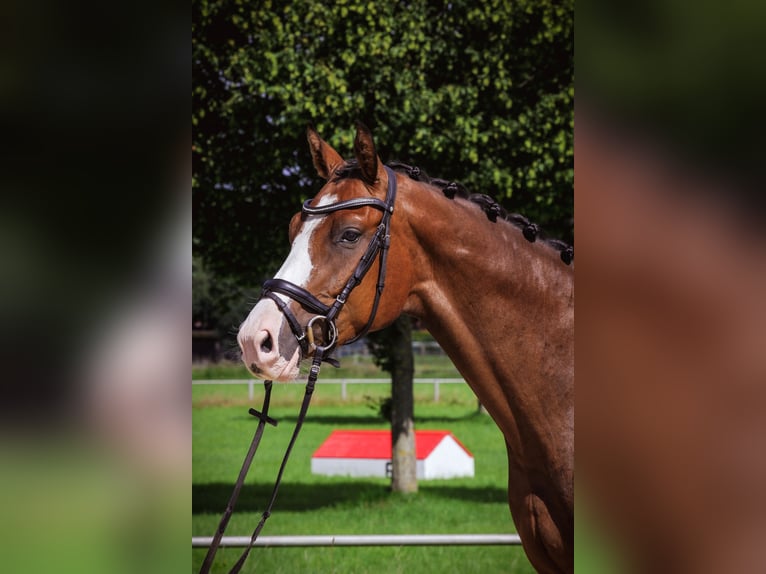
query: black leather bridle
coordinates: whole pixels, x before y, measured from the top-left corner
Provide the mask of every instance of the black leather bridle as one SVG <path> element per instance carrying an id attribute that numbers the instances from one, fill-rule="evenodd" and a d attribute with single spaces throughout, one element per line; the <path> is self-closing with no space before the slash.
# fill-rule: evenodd
<path id="1" fill-rule="evenodd" d="M 367 324 L 350 342 L 355 341 L 367 333 L 374 321 L 385 283 L 387 255 L 390 242 L 390 221 L 393 213 L 397 187 L 395 173 L 389 167 L 384 166 L 388 176 L 388 183 L 385 201 L 374 198 L 356 198 L 318 207 L 310 207 L 311 199 L 303 203 L 302 212 L 307 215 L 323 215 L 346 209 L 355 209 L 367 206 L 381 210 L 383 214 L 375 233 L 355 270 L 330 306 L 322 302 L 304 288 L 282 279 L 270 279 L 264 283 L 262 296 L 273 300 L 284 315 L 299 344 L 304 357 L 314 353 L 304 396 L 293 433 L 281 463 L 269 502 L 244 551 L 231 569 L 229 574 L 237 574 L 241 569 L 273 508 L 286 464 L 306 416 L 322 361 L 336 363 L 327 356 L 337 344 L 337 329 L 335 321 L 353 289 L 361 283 L 377 256 L 380 260 L 375 296 Z M 264 382 L 265 392 L 261 411 L 251 408 L 248 413 L 260 419 L 228 503 L 211 542 L 199 573 L 206 574 L 210 572 L 217 551 L 261 439 L 266 424 L 277 425 L 277 421 L 268 415 L 272 382 L 268 380 Z M 314 315 L 303 329 L 289 307 L 276 293 L 288 296 Z M 314 342 L 313 327 L 318 322 L 324 322 L 326 330 L 321 345 Z"/>
<path id="2" fill-rule="evenodd" d="M 323 347 L 325 354 L 331 352 L 337 342 L 337 328 L 335 322 L 353 289 L 359 285 L 371 267 L 377 255 L 380 261 L 375 296 L 367 323 L 364 327 L 349 343 L 356 341 L 368 332 L 374 321 L 385 283 L 387 258 L 390 241 L 390 222 L 394 209 L 397 188 L 396 175 L 390 167 L 384 166 L 388 176 L 387 191 L 385 201 L 371 197 L 355 198 L 326 205 L 314 207 L 310 206 L 311 200 L 307 200 L 302 207 L 302 213 L 306 215 L 323 215 L 347 209 L 356 209 L 367 206 L 382 211 L 382 218 L 355 270 L 333 302 L 329 305 L 324 303 L 304 288 L 283 279 L 273 278 L 264 283 L 261 297 L 272 299 L 283 314 L 302 351 L 305 358 L 315 351 L 313 328 L 316 323 L 324 323 L 325 334 Z M 316 315 L 303 328 L 285 302 L 277 294 L 285 295 L 297 302 L 307 311 Z"/>

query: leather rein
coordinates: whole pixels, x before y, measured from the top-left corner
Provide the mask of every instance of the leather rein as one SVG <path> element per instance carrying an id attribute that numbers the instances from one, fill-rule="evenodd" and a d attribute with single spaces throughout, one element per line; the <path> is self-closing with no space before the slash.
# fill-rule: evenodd
<path id="1" fill-rule="evenodd" d="M 373 324 L 385 283 L 387 258 L 390 241 L 390 221 L 393 213 L 397 190 L 396 175 L 390 167 L 384 165 L 388 178 L 387 191 L 385 201 L 372 197 L 351 199 L 327 205 L 313 207 L 309 205 L 312 200 L 307 200 L 301 208 L 304 215 L 324 215 L 342 210 L 371 207 L 382 211 L 382 218 L 366 250 L 345 286 L 330 305 L 325 304 L 304 288 L 282 279 L 274 278 L 264 282 L 261 298 L 266 297 L 273 301 L 284 315 L 300 347 L 303 357 L 313 357 L 303 400 L 294 431 L 282 461 L 269 502 L 244 551 L 229 573 L 238 574 L 272 510 L 287 461 L 305 418 L 323 360 L 337 366 L 337 362 L 328 356 L 336 346 L 338 333 L 335 321 L 354 288 L 360 284 L 371 267 L 376 257 L 380 260 L 375 296 L 366 326 L 348 343 L 356 341 L 367 333 Z M 209 574 L 216 553 L 261 439 L 266 423 L 277 426 L 277 421 L 268 416 L 272 381 L 264 381 L 265 391 L 262 410 L 249 409 L 248 413 L 260 419 L 230 498 L 202 565 L 200 574 Z M 279 294 L 283 295 L 297 302 L 306 310 L 314 314 L 304 329 Z M 318 323 L 324 323 L 323 344 L 317 344 L 314 337 L 314 326 Z"/>

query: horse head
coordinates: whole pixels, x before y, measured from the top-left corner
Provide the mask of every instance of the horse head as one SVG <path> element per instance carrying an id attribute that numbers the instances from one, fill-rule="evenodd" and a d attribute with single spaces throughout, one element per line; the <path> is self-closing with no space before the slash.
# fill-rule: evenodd
<path id="1" fill-rule="evenodd" d="M 274 278 L 264 284 L 263 295 L 240 327 L 238 340 L 246 366 L 256 376 L 278 380 L 289 380 L 298 377 L 301 360 L 313 355 L 318 345 L 327 350 L 354 340 L 370 330 L 377 330 L 394 321 L 400 313 L 408 293 L 407 276 L 411 274 L 405 248 L 390 239 L 397 183 L 395 173 L 383 165 L 377 155 L 371 132 L 364 126 L 358 123 L 354 145 L 355 160 L 346 161 L 310 126 L 306 132 L 314 165 L 319 175 L 326 183 L 315 197 L 305 203 L 303 209 L 292 218 L 289 228 L 290 252 Z M 386 265 L 389 250 L 398 263 L 394 267 Z"/>

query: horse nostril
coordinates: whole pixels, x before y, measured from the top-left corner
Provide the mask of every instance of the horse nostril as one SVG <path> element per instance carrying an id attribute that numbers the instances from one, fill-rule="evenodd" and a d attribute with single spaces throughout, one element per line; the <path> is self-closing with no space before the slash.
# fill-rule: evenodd
<path id="1" fill-rule="evenodd" d="M 260 349 L 265 353 L 269 353 L 272 350 L 273 346 L 273 342 L 271 337 L 268 333 L 266 337 L 261 343 Z"/>

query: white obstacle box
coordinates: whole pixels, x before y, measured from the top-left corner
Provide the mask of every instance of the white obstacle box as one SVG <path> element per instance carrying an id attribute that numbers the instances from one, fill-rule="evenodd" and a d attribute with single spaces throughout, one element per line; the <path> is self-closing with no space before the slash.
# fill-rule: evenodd
<path id="1" fill-rule="evenodd" d="M 390 431 L 350 430 L 352 431 L 333 431 L 320 447 L 314 453 L 311 460 L 311 470 L 313 474 L 337 476 L 374 477 L 391 477 L 391 468 L 392 440 Z M 474 476 L 474 457 L 449 431 L 415 431 L 417 479 L 437 479 Z"/>

